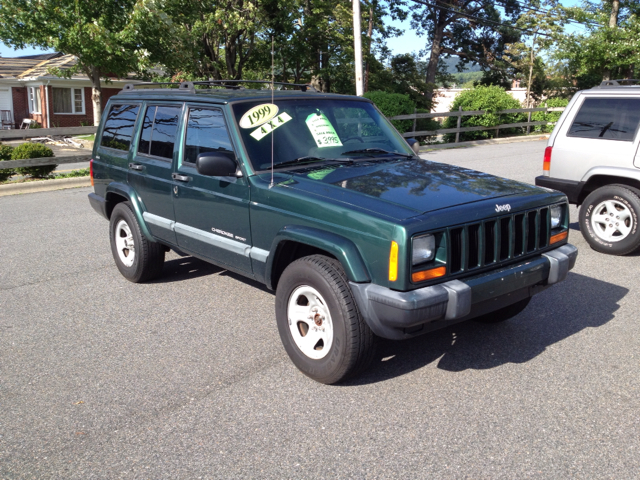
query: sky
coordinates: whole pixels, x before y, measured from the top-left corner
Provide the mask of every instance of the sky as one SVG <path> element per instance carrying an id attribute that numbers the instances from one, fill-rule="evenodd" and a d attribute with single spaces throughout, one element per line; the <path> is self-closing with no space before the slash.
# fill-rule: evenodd
<path id="1" fill-rule="evenodd" d="M 386 42 L 394 55 L 406 53 L 416 53 L 424 47 L 427 41 L 425 37 L 420 37 L 411 29 L 409 20 L 402 22 L 391 22 L 391 24 L 405 32 L 402 36 L 390 39 Z M 18 51 L 16 51 L 0 42 L 0 57 L 13 57 L 26 55 L 30 55 L 53 52 L 53 50 L 43 50 L 30 48 Z M 581 2 L 578 0 L 561 0 L 562 5 L 571 6 L 577 5 Z"/>

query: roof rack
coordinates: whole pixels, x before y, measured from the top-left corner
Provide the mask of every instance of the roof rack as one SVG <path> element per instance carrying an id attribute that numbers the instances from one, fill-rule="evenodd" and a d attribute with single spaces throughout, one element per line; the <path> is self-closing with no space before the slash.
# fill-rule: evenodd
<path id="1" fill-rule="evenodd" d="M 600 85 L 596 88 L 612 87 L 625 86 L 634 86 L 640 84 L 640 80 L 636 79 L 617 79 L 615 80 L 606 80 L 602 81 Z"/>
<path id="2" fill-rule="evenodd" d="M 272 82 L 268 80 L 209 80 L 207 81 L 197 81 L 193 82 L 189 81 L 183 82 L 157 82 L 128 83 L 123 87 L 122 92 L 129 92 L 142 89 L 156 91 L 160 90 L 164 91 L 167 88 L 145 88 L 148 86 L 159 86 L 166 85 L 171 87 L 177 85 L 179 91 L 186 91 L 189 93 L 196 93 L 195 85 L 210 86 L 222 86 L 228 89 L 240 90 L 245 88 L 240 83 L 259 84 L 267 84 L 271 86 Z M 273 82 L 274 85 L 293 87 L 297 87 L 304 92 L 308 91 L 313 92 L 318 92 L 315 88 L 308 84 L 298 84 L 283 82 Z"/>

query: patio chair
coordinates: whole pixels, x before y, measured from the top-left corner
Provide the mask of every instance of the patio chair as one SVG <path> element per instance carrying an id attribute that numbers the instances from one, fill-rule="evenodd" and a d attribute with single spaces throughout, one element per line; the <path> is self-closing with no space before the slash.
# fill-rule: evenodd
<path id="1" fill-rule="evenodd" d="M 0 114 L 1 128 L 4 129 L 12 129 L 14 128 L 14 124 L 11 111 L 9 110 L 0 110 Z"/>

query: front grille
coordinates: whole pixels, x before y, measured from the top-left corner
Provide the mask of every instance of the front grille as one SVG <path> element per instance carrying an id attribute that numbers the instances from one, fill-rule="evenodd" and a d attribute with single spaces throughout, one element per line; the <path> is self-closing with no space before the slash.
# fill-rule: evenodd
<path id="1" fill-rule="evenodd" d="M 494 264 L 503 262 L 533 253 L 549 245 L 549 207 L 512 214 L 480 222 L 449 228 L 447 232 L 449 249 L 449 274 L 470 271 Z"/>

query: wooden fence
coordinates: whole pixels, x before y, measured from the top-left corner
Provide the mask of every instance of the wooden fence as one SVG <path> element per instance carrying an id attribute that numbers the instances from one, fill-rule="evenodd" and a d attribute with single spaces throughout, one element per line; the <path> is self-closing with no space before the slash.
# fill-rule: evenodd
<path id="1" fill-rule="evenodd" d="M 477 131 L 496 130 L 498 135 L 500 129 L 514 128 L 519 127 L 527 127 L 527 133 L 531 132 L 529 127 L 539 125 L 552 125 L 555 123 L 543 121 L 531 121 L 531 114 L 534 112 L 560 112 L 564 111 L 565 107 L 540 107 L 538 108 L 516 109 L 510 109 L 493 112 L 484 111 L 480 110 L 476 111 L 462 111 L 461 109 L 457 112 L 423 113 L 418 113 L 389 117 L 390 120 L 414 120 L 413 125 L 413 130 L 402 134 L 405 138 L 419 136 L 434 136 L 443 134 L 456 133 L 455 143 L 459 143 L 459 133 Z M 462 117 L 467 116 L 474 116 L 488 114 L 486 113 L 501 114 L 528 113 L 528 121 L 510 124 L 502 124 L 491 127 L 480 126 L 470 127 L 461 127 Z M 458 117 L 457 122 L 457 128 L 450 128 L 427 131 L 416 131 L 416 120 L 423 118 L 441 118 L 443 117 Z"/>
<path id="2" fill-rule="evenodd" d="M 531 126 L 542 125 L 553 125 L 553 123 L 542 121 L 531 121 L 531 113 L 536 112 L 562 112 L 565 107 L 542 107 L 540 108 L 516 109 L 504 110 L 490 113 L 504 114 L 523 113 L 528 113 L 528 121 L 524 122 L 487 127 L 482 126 L 472 127 L 461 127 L 462 116 L 470 116 L 483 115 L 490 112 L 484 111 L 467 111 L 432 113 L 418 113 L 389 117 L 390 120 L 413 120 L 413 131 L 402 133 L 403 137 L 426 136 L 433 136 L 450 133 L 456 133 L 455 143 L 459 143 L 459 133 L 475 131 L 496 130 L 511 128 L 526 127 L 528 134 Z M 25 139 L 53 135 L 73 136 L 96 133 L 98 127 L 92 126 L 78 127 L 39 129 L 0 130 L 0 139 L 19 138 Z M 36 158 L 23 160 L 0 161 L 0 170 L 23 167 L 65 164 L 89 161 L 92 155 Z M 416 131 L 416 120 L 424 118 L 441 118 L 444 117 L 458 117 L 457 128 L 440 129 L 431 131 Z M 354 122 L 359 119 L 349 119 Z"/>
<path id="3" fill-rule="evenodd" d="M 50 136 L 72 136 L 93 134 L 97 132 L 97 127 L 93 126 L 85 127 L 71 127 L 40 129 L 26 129 L 0 130 L 0 140 L 7 139 L 23 139 Z M 55 157 L 49 157 L 15 160 L 0 161 L 0 170 L 13 168 L 64 164 L 85 162 L 91 160 L 91 151 L 86 155 Z"/>

